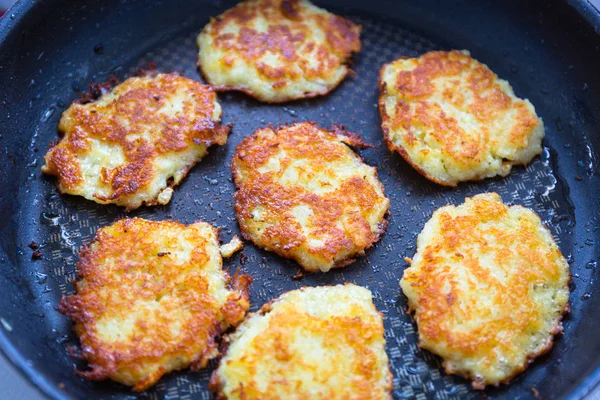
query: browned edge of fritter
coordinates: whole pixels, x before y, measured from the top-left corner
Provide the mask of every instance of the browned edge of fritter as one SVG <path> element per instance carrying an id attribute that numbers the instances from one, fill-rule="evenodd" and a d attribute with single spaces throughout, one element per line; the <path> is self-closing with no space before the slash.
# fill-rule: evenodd
<path id="1" fill-rule="evenodd" d="M 528 355 L 524 363 L 511 375 L 496 384 L 486 384 L 471 374 L 455 371 L 448 367 L 447 363 L 441 356 L 424 349 L 442 360 L 442 366 L 444 369 L 445 373 L 460 376 L 472 381 L 472 387 L 476 390 L 485 390 L 487 386 L 498 387 L 502 385 L 507 385 L 515 378 L 527 369 L 529 365 L 533 363 L 537 358 L 549 353 L 553 346 L 555 337 L 563 334 L 563 319 L 569 314 L 571 310 L 568 300 L 566 304 L 561 312 L 554 328 L 551 332 L 545 346 L 537 352 Z M 408 313 L 413 315 L 413 319 L 418 327 L 418 323 L 414 317 L 415 311 L 417 311 L 408 305 Z M 569 279 L 567 287 L 570 293 L 570 287 L 572 280 L 572 274 L 569 268 Z M 544 229 L 553 237 L 552 233 L 545 224 L 542 224 Z M 423 349 L 421 343 L 421 337 L 419 333 L 418 346 Z M 408 264 L 412 265 L 412 259 L 404 258 Z M 526 208 L 535 214 L 541 220 L 540 216 L 533 210 Z"/>
<path id="2" fill-rule="evenodd" d="M 235 172 L 234 161 L 238 156 L 239 151 L 246 143 L 254 138 L 259 130 L 266 129 L 271 129 L 277 136 L 281 129 L 288 128 L 300 123 L 308 123 L 319 129 L 327 130 L 322 128 L 314 121 L 300 121 L 302 122 L 281 123 L 277 127 L 272 124 L 257 129 L 250 135 L 244 138 L 236 147 L 234 154 L 232 158 L 230 170 L 234 179 L 233 179 L 236 190 L 234 194 L 234 207 L 236 219 L 240 228 L 240 232 L 244 240 L 250 241 L 259 247 L 267 251 L 277 254 L 283 258 L 292 259 L 298 263 L 302 268 L 303 272 L 314 273 L 320 273 L 320 270 L 308 270 L 294 258 L 285 257 L 275 250 L 271 250 L 257 244 L 252 240 L 251 236 L 242 229 L 239 222 L 240 208 L 238 204 L 238 194 L 242 187 L 242 183 L 238 181 Z M 378 147 L 367 143 L 366 144 L 358 134 L 347 131 L 342 124 L 332 124 L 329 132 L 335 135 L 344 137 L 339 141 L 349 147 L 363 148 L 361 149 Z M 389 204 L 383 220 L 379 225 L 378 231 L 374 233 L 374 237 L 370 244 L 363 249 L 363 254 L 358 256 L 365 256 L 364 252 L 374 246 L 379 241 L 386 230 L 391 216 L 391 208 Z M 352 150 L 352 154 L 357 157 L 366 165 L 375 169 L 375 177 L 382 191 L 383 196 L 387 198 L 385 194 L 385 188 L 379 179 L 377 169 L 364 162 L 364 158 Z M 342 268 L 356 261 L 357 257 L 351 257 L 336 262 L 331 269 Z"/>
<path id="3" fill-rule="evenodd" d="M 79 98 L 73 101 L 73 103 L 82 104 L 86 104 L 95 101 L 112 90 L 116 86 L 123 82 L 113 74 L 110 74 L 106 81 L 100 82 L 91 82 L 88 87 L 88 91 L 84 91 L 79 94 Z M 157 69 L 155 62 L 149 62 L 139 67 L 135 71 L 130 77 L 139 77 L 148 76 L 153 77 L 160 73 Z M 179 75 L 179 72 L 172 72 L 173 75 Z"/>
<path id="4" fill-rule="evenodd" d="M 89 353 L 79 342 L 78 345 L 70 345 L 65 348 L 70 357 L 87 361 L 87 370 L 80 370 L 75 367 L 74 372 L 83 378 L 94 381 L 102 381 L 110 378 L 116 371 L 117 367 L 107 368 L 89 362 Z M 63 295 L 59 302 L 57 311 L 73 321 L 73 330 L 79 338 L 78 328 L 84 329 L 83 323 L 85 319 L 85 310 L 81 308 L 81 304 L 76 297 L 80 290 L 76 278 L 71 282 L 75 289 L 75 294 Z M 240 274 L 238 269 L 232 278 L 226 270 L 222 269 L 225 278 L 226 288 L 240 294 L 238 300 L 243 299 L 249 303 L 249 287 L 253 279 L 249 274 Z M 206 350 L 199 355 L 196 359 L 191 361 L 189 366 L 193 372 L 205 367 L 210 359 L 206 356 L 213 348 L 218 347 L 217 338 L 223 334 L 223 326 L 217 326 L 209 335 L 208 339 L 209 343 Z M 94 239 L 84 244 L 79 254 L 79 260 L 76 264 L 77 278 L 84 278 L 80 272 L 80 265 L 85 265 L 91 262 L 90 258 L 92 254 L 91 247 L 97 240 L 98 233 L 105 227 L 101 227 L 96 231 Z M 143 380 L 140 387 L 136 386 L 133 390 L 139 392 L 146 390 L 154 384 L 144 386 Z M 232 299 L 228 299 L 221 309 L 227 309 Z M 188 226 L 176 221 L 171 221 L 183 226 Z M 212 227 L 215 231 L 218 239 L 218 230 Z M 188 368 L 185 366 L 177 370 Z M 125 220 L 131 220 L 127 216 Z M 227 330 L 235 327 L 231 326 Z"/>
<path id="5" fill-rule="evenodd" d="M 565 315 L 570 312 L 570 305 L 567 303 L 560 315 L 555 326 L 546 342 L 545 346 L 535 353 L 529 354 L 524 362 L 514 373 L 503 380 L 495 384 L 486 384 L 480 379 L 478 379 L 471 374 L 455 372 L 448 367 L 446 361 L 442 361 L 442 365 L 446 373 L 461 376 L 472 381 L 472 387 L 476 390 L 485 390 L 487 386 L 498 387 L 502 385 L 507 385 L 514 379 L 523 372 L 538 358 L 550 352 L 553 346 L 556 335 L 563 334 L 563 326 L 562 321 Z M 418 347 L 421 347 L 420 342 Z"/>
<path id="6" fill-rule="evenodd" d="M 217 366 L 211 374 L 209 382 L 209 388 L 215 395 L 215 400 L 226 400 L 227 398 L 223 391 L 223 385 L 218 376 L 218 370 L 222 362 L 222 358 L 225 356 L 230 345 L 231 335 L 235 332 L 231 332 L 230 334 L 225 336 L 221 342 L 221 345 L 219 351 L 219 361 Z M 256 312 L 247 314 L 243 322 L 255 315 L 264 315 L 271 311 L 273 303 L 280 299 L 279 297 L 270 300 L 266 303 Z"/>
<path id="7" fill-rule="evenodd" d="M 258 101 L 268 104 L 282 104 L 299 100 L 310 99 L 326 95 L 334 91 L 345 79 L 349 75 L 353 76 L 355 75 L 354 71 L 350 70 L 346 64 L 346 72 L 340 81 L 321 91 L 312 92 L 308 92 L 303 95 L 288 99 L 274 100 L 269 100 L 262 97 L 248 89 L 238 86 L 213 85 L 210 80 L 204 72 L 199 62 L 197 62 L 197 68 L 200 75 L 204 82 L 212 88 L 216 92 L 240 92 Z"/>

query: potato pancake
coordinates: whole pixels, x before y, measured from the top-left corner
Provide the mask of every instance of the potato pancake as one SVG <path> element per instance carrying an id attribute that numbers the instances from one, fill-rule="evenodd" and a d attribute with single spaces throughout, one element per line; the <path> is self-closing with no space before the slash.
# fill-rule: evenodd
<path id="1" fill-rule="evenodd" d="M 65 297 L 61 300 L 59 311 L 75 321 L 74 329 L 81 342 L 80 357 L 87 360 L 90 370 L 77 372 L 85 378 L 93 380 L 112 379 L 141 392 L 154 384 L 166 373 L 191 366 L 194 371 L 203 368 L 207 362 L 218 355 L 217 339 L 222 332 L 242 321 L 249 307 L 248 289 L 251 279 L 248 275 L 235 276 L 232 281 L 223 269 L 216 228 L 204 222 L 197 222 L 188 226 L 172 221 L 155 222 L 134 218 L 121 220 L 99 230 L 94 241 L 81 251 L 78 269 L 80 280 L 75 283 L 76 294 Z"/>
<path id="2" fill-rule="evenodd" d="M 262 307 L 259 312 L 250 315 L 226 340 L 228 348 L 211 380 L 211 388 L 217 392 L 217 399 L 256 399 L 265 400 L 288 399 L 358 399 L 391 399 L 392 380 L 385 345 L 383 322 L 372 301 L 371 292 L 365 288 L 351 284 L 334 286 L 308 287 L 288 292 Z"/>
<path id="3" fill-rule="evenodd" d="M 262 128 L 243 140 L 236 149 L 232 163 L 232 170 L 238 190 L 235 194 L 235 211 L 243 236 L 260 247 L 295 260 L 308 271 L 327 271 L 335 267 L 342 267 L 352 262 L 357 255 L 364 255 L 364 251 L 378 241 L 387 223 L 385 217 L 389 207 L 389 201 L 385 196 L 383 186 L 378 180 L 375 168 L 368 166 L 347 146 L 366 147 L 365 143 L 356 135 L 335 126 L 329 131 L 319 128 L 315 123 L 305 122 L 287 126 Z"/>
<path id="4" fill-rule="evenodd" d="M 210 21 L 199 35 L 197 41 L 199 49 L 198 66 L 205 79 L 220 90 L 240 90 L 264 102 L 276 103 L 326 94 L 335 88 L 349 72 L 348 63 L 353 53 L 360 51 L 360 39 L 361 27 L 348 20 L 315 6 L 307 0 L 246 0 Z"/>
<path id="5" fill-rule="evenodd" d="M 418 171 L 428 179 L 441 185 L 454 186 L 463 181 L 481 180 L 499 175 L 506 176 L 514 165 L 526 165 L 542 151 L 541 143 L 545 133 L 543 122 L 537 115 L 532 104 L 515 96 L 509 83 L 499 78 L 485 65 L 470 57 L 468 51 L 434 51 L 417 58 L 402 58 L 383 66 L 380 73 L 380 97 L 379 104 L 385 140 L 390 150 L 397 152 Z"/>
<path id="6" fill-rule="evenodd" d="M 229 128 L 220 125 L 221 109 L 214 91 L 207 86 L 176 74 L 148 74 L 150 75 L 130 78 L 100 96 L 97 100 L 84 104 L 75 102 L 63 113 L 58 129 L 63 135 L 59 142 L 50 148 L 45 156 L 44 173 L 57 176 L 59 192 L 81 196 L 101 204 L 113 203 L 131 210 L 144 205 L 168 204 L 173 194 L 172 187 L 178 184 L 192 167 L 207 154 L 207 148 L 214 144 L 222 145 L 226 142 Z"/>
<path id="7" fill-rule="evenodd" d="M 461 375 L 473 380 L 473 387 L 477 389 L 508 382 L 525 369 L 537 357 L 551 349 L 555 335 L 562 332 L 562 317 L 568 310 L 570 274 L 568 264 L 555 243 L 551 234 L 534 212 L 521 206 L 506 206 L 496 193 L 485 193 L 466 199 L 464 204 L 457 206 L 449 205 L 436 210 L 418 237 L 416 254 L 399 284 L 408 299 L 409 310 L 414 312 L 419 332 L 419 346 L 442 357 L 446 372 Z"/>

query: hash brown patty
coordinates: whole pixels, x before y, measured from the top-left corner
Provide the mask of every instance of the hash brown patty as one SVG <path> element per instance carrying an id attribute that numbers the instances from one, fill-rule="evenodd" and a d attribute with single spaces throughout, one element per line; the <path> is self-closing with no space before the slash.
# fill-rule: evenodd
<path id="1" fill-rule="evenodd" d="M 384 65 L 380 73 L 380 97 L 379 104 L 385 141 L 390 150 L 397 152 L 418 171 L 428 179 L 441 185 L 454 186 L 463 181 L 481 180 L 498 175 L 505 176 L 510 172 L 513 165 L 526 165 L 542 151 L 541 143 L 545 133 L 543 122 L 536 114 L 534 107 L 529 101 L 516 97 L 509 83 L 499 78 L 485 65 L 470 57 L 468 51 L 434 51 L 417 58 L 402 58 Z"/>
<path id="2" fill-rule="evenodd" d="M 352 54 L 360 51 L 360 26 L 315 6 L 307 0 L 246 0 L 210 21 L 196 39 L 199 49 L 198 63 L 200 71 L 207 81 L 221 90 L 240 90 L 264 102 L 275 103 L 327 94 L 335 88 L 349 72 L 348 63 Z"/>
<path id="3" fill-rule="evenodd" d="M 224 145 L 230 128 L 220 126 L 221 108 L 212 89 L 193 80 L 174 74 L 149 74 L 130 78 L 108 91 L 104 91 L 97 100 L 84 104 L 75 101 L 63 114 L 58 129 L 63 135 L 59 142 L 50 148 L 45 156 L 44 173 L 57 176 L 59 192 L 82 196 L 101 204 L 113 203 L 131 210 L 145 205 L 168 204 L 173 192 L 172 187 L 182 180 L 193 165 L 206 155 L 208 147 L 214 144 Z"/>
<path id="4" fill-rule="evenodd" d="M 121 220 L 99 230 L 94 241 L 81 251 L 78 267 L 79 281 L 75 282 L 76 294 L 61 298 L 59 311 L 75 321 L 74 329 L 81 342 L 80 357 L 87 360 L 90 370 L 77 372 L 83 377 L 93 380 L 103 380 L 108 378 L 142 391 L 153 385 L 166 373 L 191 366 L 193 370 L 199 370 L 218 354 L 217 338 L 225 330 L 240 323 L 249 307 L 248 289 L 251 279 L 248 275 L 235 276 L 232 281 L 223 270 L 216 229 L 204 222 L 197 222 L 188 226 L 172 221 L 155 222 L 137 218 Z"/>
<path id="5" fill-rule="evenodd" d="M 228 347 L 211 379 L 211 388 L 217 392 L 217 399 L 259 399 L 264 400 L 287 399 L 391 399 L 392 379 L 385 347 L 384 330 L 381 314 L 377 312 L 369 290 L 352 284 L 307 288 L 287 292 L 264 306 L 256 313 L 249 315 L 236 331 L 225 339 Z"/>
<path id="6" fill-rule="evenodd" d="M 555 243 L 551 234 L 534 212 L 521 206 L 506 206 L 496 193 L 485 193 L 466 199 L 464 204 L 457 206 L 449 205 L 436 210 L 418 237 L 416 253 L 410 267 L 406 269 L 400 285 L 408 300 L 409 310 L 413 312 L 418 326 L 420 346 L 442 357 L 446 372 L 462 375 L 473 380 L 473 387 L 477 389 L 508 382 L 527 367 L 535 358 L 551 349 L 555 335 L 562 332 L 562 317 L 568 310 L 570 274 L 568 264 Z"/>
<path id="7" fill-rule="evenodd" d="M 389 202 L 378 179 L 375 168 L 368 166 L 347 146 L 366 147 L 365 143 L 357 136 L 335 125 L 329 132 L 310 122 L 302 122 L 289 126 L 261 128 L 245 139 L 237 146 L 232 162 L 232 172 L 238 190 L 235 194 L 235 211 L 243 236 L 260 247 L 296 261 L 306 270 L 326 272 L 332 268 L 345 266 L 377 241 L 385 228 Z"/>

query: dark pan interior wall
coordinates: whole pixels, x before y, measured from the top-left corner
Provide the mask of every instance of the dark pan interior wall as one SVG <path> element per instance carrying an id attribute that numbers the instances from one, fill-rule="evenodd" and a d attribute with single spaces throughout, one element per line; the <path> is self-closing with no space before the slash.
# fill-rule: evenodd
<path id="1" fill-rule="evenodd" d="M 208 19 L 236 2 L 228 1 L 101 1 L 21 1 L 0 23 L 0 253 L 0 343 L 6 354 L 44 391 L 54 397 L 93 398 L 131 398 L 131 392 L 117 385 L 84 382 L 72 373 L 74 363 L 65 353 L 69 322 L 56 312 L 57 300 L 66 283 L 44 277 L 52 269 L 65 265 L 71 268 L 65 275 L 74 277 L 74 256 L 66 255 L 51 260 L 32 261 L 28 243 L 46 231 L 61 235 L 59 228 L 48 225 L 53 216 L 42 214 L 44 204 L 70 203 L 64 210 L 75 213 L 102 210 L 74 197 L 58 198 L 52 181 L 40 175 L 41 158 L 50 142 L 56 138 L 56 125 L 62 111 L 89 82 L 106 79 L 110 72 L 122 78 L 151 50 L 199 31 Z M 561 205 L 572 214 L 567 221 L 549 219 L 565 233 L 563 252 L 570 258 L 573 276 L 572 315 L 565 320 L 565 337 L 557 342 L 556 348 L 507 388 L 487 391 L 489 398 L 532 398 L 531 387 L 535 386 L 543 398 L 580 397 L 600 378 L 600 317 L 600 295 L 594 288 L 599 272 L 593 261 L 600 258 L 600 188 L 598 169 L 600 151 L 600 36 L 589 23 L 600 20 L 588 11 L 585 19 L 566 1 L 356 1 L 326 0 L 314 2 L 350 16 L 383 22 L 391 36 L 396 25 L 399 32 L 412 32 L 441 48 L 465 48 L 513 85 L 517 95 L 529 98 L 543 118 L 548 131 L 545 143 L 548 149 L 544 159 L 558 178 L 555 184 L 567 203 Z M 325 99 L 295 103 L 284 109 L 258 105 L 241 95 L 220 96 L 232 106 L 224 106 L 225 121 L 237 123 L 228 148 L 213 152 L 175 193 L 174 198 L 181 197 L 212 174 L 226 182 L 229 176 L 220 169 L 237 141 L 264 119 L 260 114 L 290 120 L 311 116 L 324 124 L 334 117 L 360 130 L 360 121 L 352 122 L 352 109 L 336 117 Z M 404 218 L 403 196 L 427 196 L 437 189 L 409 169 L 400 159 L 380 149 L 362 154 L 372 166 L 381 160 L 390 162 L 384 184 L 397 207 L 386 240 L 413 241 L 426 218 Z M 388 264 L 401 271 L 403 255 L 411 256 L 415 248 L 386 253 L 383 246 L 376 247 L 369 256 L 383 268 Z M 381 302 L 389 301 L 401 313 L 406 303 L 397 286 L 380 291 Z M 188 222 L 205 214 L 175 207 L 157 211 L 160 217 L 184 215 Z M 269 261 L 280 263 L 281 275 L 275 278 L 288 283 L 296 268 L 269 257 Z M 296 285 L 336 283 L 335 274 L 313 277 Z M 371 65 L 367 57 L 395 57 L 366 51 L 358 56 L 357 65 Z M 235 230 L 235 221 L 208 211 L 205 215 Z M 342 94 L 351 83 L 332 94 L 331 101 L 343 102 Z M 256 251 L 254 260 L 257 267 L 269 255 Z M 364 96 L 370 100 L 376 98 L 376 87 L 365 89 Z M 348 278 L 360 278 L 359 266 L 348 270 Z M 455 201 L 471 190 L 466 185 L 452 197 Z M 232 186 L 227 183 L 222 198 L 231 198 Z M 123 213 L 116 208 L 108 208 L 110 219 Z M 436 208 L 424 202 L 425 215 Z M 466 381 L 451 377 L 451 381 L 466 387 Z M 185 70 L 193 75 L 193 59 Z M 276 296 L 281 288 L 274 287 L 270 296 Z M 402 399 L 404 392 L 398 391 L 393 395 Z M 393 186 L 403 178 L 406 185 Z M 433 397 L 435 388 L 423 395 Z M 360 268 L 369 268 L 365 259 Z M 72 238 L 77 245 L 81 238 Z"/>

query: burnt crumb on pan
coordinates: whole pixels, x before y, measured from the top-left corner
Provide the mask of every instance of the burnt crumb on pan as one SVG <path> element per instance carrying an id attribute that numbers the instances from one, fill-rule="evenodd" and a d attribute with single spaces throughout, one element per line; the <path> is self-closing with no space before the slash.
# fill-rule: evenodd
<path id="1" fill-rule="evenodd" d="M 303 273 L 302 269 L 297 269 L 296 273 L 291 277 L 291 279 L 296 280 L 302 279 L 304 277 L 304 273 Z"/>
<path id="2" fill-rule="evenodd" d="M 43 255 L 41 251 L 39 250 L 34 250 L 31 257 L 33 259 L 31 260 L 36 260 L 41 259 Z"/>
<path id="3" fill-rule="evenodd" d="M 136 69 L 135 76 L 141 76 L 139 77 L 148 76 L 153 77 L 157 75 L 159 72 L 155 63 L 156 62 L 149 62 L 141 66 Z M 179 74 L 175 72 L 172 74 L 176 74 L 178 75 Z"/>
<path id="4" fill-rule="evenodd" d="M 89 91 L 81 93 L 80 98 L 74 102 L 81 104 L 86 104 L 94 101 L 98 99 L 102 96 L 110 92 L 113 88 L 122 82 L 114 75 L 112 73 L 107 80 L 103 82 L 93 82 L 89 84 Z M 160 72 L 157 68 L 155 62 L 149 62 L 144 65 L 136 69 L 134 76 L 142 77 L 146 76 L 151 77 L 157 76 Z M 179 75 L 178 73 L 174 73 L 175 75 Z"/>
<path id="5" fill-rule="evenodd" d="M 541 399 L 541 397 L 538 390 L 534 387 L 533 387 L 530 389 L 535 399 Z"/>
<path id="6" fill-rule="evenodd" d="M 28 247 L 32 249 L 33 250 L 35 250 L 39 248 L 40 246 L 35 241 L 31 241 L 30 245 L 29 243 L 28 246 Z"/>
<path id="7" fill-rule="evenodd" d="M 74 103 L 81 104 L 87 104 L 95 101 L 104 95 L 108 93 L 116 86 L 121 82 L 116 76 L 111 74 L 107 80 L 103 82 L 94 82 L 89 84 L 89 88 L 88 92 L 83 92 L 80 96 L 80 98 L 74 101 Z"/>
<path id="8" fill-rule="evenodd" d="M 243 265 L 246 263 L 249 257 L 242 251 L 240 255 L 240 264 Z"/>
<path id="9" fill-rule="evenodd" d="M 101 43 L 99 43 L 95 45 L 93 49 L 94 53 L 100 55 L 104 54 L 104 45 Z"/>

